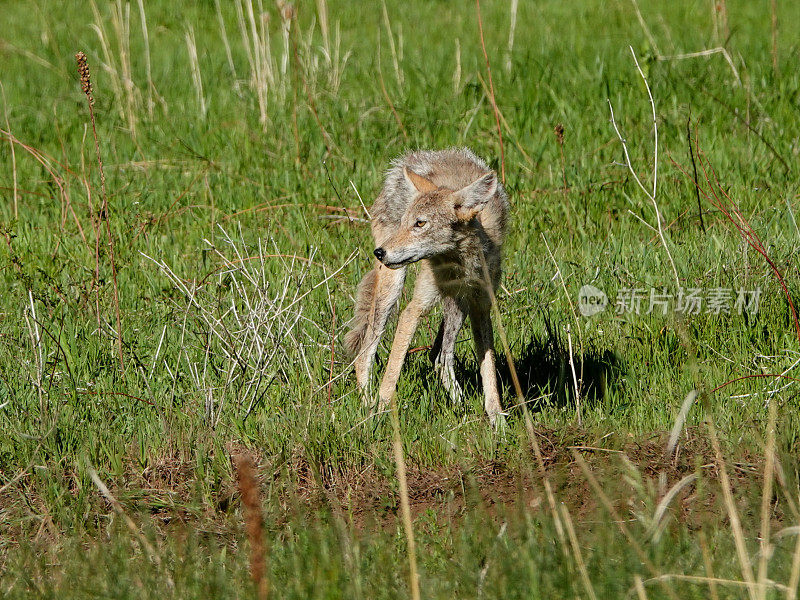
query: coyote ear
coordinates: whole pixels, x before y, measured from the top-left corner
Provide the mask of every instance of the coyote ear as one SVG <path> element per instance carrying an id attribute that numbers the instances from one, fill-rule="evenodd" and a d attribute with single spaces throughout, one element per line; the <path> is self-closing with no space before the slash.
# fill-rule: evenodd
<path id="1" fill-rule="evenodd" d="M 407 167 L 404 167 L 404 175 L 407 181 L 420 193 L 428 193 L 437 189 L 437 186 L 431 181 L 412 170 Z"/>
<path id="2" fill-rule="evenodd" d="M 494 195 L 497 189 L 497 180 L 496 175 L 492 170 L 462 189 L 453 193 L 455 213 L 458 218 L 463 221 L 469 221 L 480 212 Z"/>

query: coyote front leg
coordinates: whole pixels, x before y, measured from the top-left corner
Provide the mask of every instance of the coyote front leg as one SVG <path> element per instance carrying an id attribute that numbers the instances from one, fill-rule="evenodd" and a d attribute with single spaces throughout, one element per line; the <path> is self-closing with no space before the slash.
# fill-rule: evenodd
<path id="1" fill-rule="evenodd" d="M 383 265 L 377 265 L 374 271 L 374 281 L 364 282 L 371 286 L 372 290 L 363 290 L 364 298 L 358 299 L 366 305 L 364 309 L 366 310 L 363 339 L 358 350 L 354 365 L 358 387 L 364 391 L 370 382 L 370 373 L 380 339 L 385 330 L 386 324 L 401 295 L 406 275 L 406 267 L 394 270 L 388 268 Z"/>
<path id="2" fill-rule="evenodd" d="M 409 345 L 420 319 L 439 300 L 439 295 L 430 266 L 422 264 L 417 279 L 412 299 L 401 314 L 397 327 L 386 369 L 379 391 L 381 405 L 385 406 L 390 400 L 395 391 L 396 386 Z"/>

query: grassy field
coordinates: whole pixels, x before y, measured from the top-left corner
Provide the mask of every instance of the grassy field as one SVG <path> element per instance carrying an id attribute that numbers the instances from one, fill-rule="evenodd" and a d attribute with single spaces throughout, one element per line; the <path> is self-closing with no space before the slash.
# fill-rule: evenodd
<path id="1" fill-rule="evenodd" d="M 257 460 L 270 596 L 284 598 L 393 598 L 413 595 L 390 417 L 363 406 L 341 344 L 358 280 L 372 265 L 367 212 L 389 161 L 409 149 L 468 145 L 503 174 L 513 208 L 498 307 L 533 428 L 527 429 L 495 327 L 508 425 L 493 431 L 483 413 L 476 363 L 466 327 L 456 352 L 468 399 L 452 407 L 426 357 L 438 323 L 435 313 L 420 327 L 398 387 L 398 415 L 423 598 L 795 598 L 800 572 L 800 498 L 797 380 L 800 336 L 790 298 L 800 298 L 798 203 L 800 6 L 787 1 L 557 2 L 480 2 L 489 78 L 474 3 L 307 1 L 282 7 L 243 0 L 176 4 L 163 2 L 5 2 L 0 40 L 0 277 L 0 593 L 5 597 L 255 597 L 232 457 L 249 451 Z M 80 50 L 88 56 L 105 193 L 88 108 L 73 57 Z M 589 318 L 579 312 L 579 290 L 586 284 L 606 292 L 609 309 Z M 680 292 L 697 288 L 704 301 L 696 315 L 677 311 Z M 737 310 L 737 290 L 760 291 L 757 310 Z M 633 289 L 641 310 L 622 310 Z M 670 300 L 650 310 L 651 290 Z M 709 311 L 715 296 L 730 310 Z M 391 331 L 378 354 L 385 360 Z"/>

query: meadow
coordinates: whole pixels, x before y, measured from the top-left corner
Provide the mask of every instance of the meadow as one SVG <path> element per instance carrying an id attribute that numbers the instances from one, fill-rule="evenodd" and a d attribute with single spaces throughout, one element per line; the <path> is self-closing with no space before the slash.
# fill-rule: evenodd
<path id="1" fill-rule="evenodd" d="M 10 0 L 4 3 L 0 44 L 0 431 L 0 593 L 3 597 L 116 598 L 796 598 L 800 577 L 800 494 L 797 380 L 800 362 L 798 182 L 800 145 L 800 5 L 780 0 L 574 1 L 394 2 L 207 0 L 202 2 Z M 469 146 L 499 171 L 513 206 L 494 331 L 507 421 L 494 429 L 485 417 L 469 327 L 457 343 L 458 373 L 468 394 L 463 406 L 452 406 L 426 356 L 438 325 L 437 311 L 425 320 L 415 338 L 397 390 L 395 414 L 363 406 L 342 342 L 358 281 L 373 263 L 368 212 L 389 162 L 410 149 Z M 234 460 L 246 454 L 255 461 L 254 508 L 243 506 Z M 91 77 L 92 112 L 75 62 L 84 51 Z M 586 285 L 607 309 L 584 317 Z M 251 537 L 256 513 L 263 516 L 263 539 Z M 389 330 L 379 351 L 378 375 L 392 338 Z"/>

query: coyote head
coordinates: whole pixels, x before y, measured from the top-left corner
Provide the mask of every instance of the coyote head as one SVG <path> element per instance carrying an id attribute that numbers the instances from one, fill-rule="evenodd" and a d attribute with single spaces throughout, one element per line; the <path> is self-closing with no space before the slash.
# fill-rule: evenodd
<path id="1" fill-rule="evenodd" d="M 456 191 L 438 186 L 428 179 L 405 167 L 404 176 L 417 192 L 406 210 L 396 231 L 373 252 L 376 258 L 389 268 L 395 269 L 420 260 L 443 254 L 455 249 L 459 241 L 469 234 L 469 223 L 486 205 L 497 190 L 496 174 L 492 170 L 461 189 Z"/>

